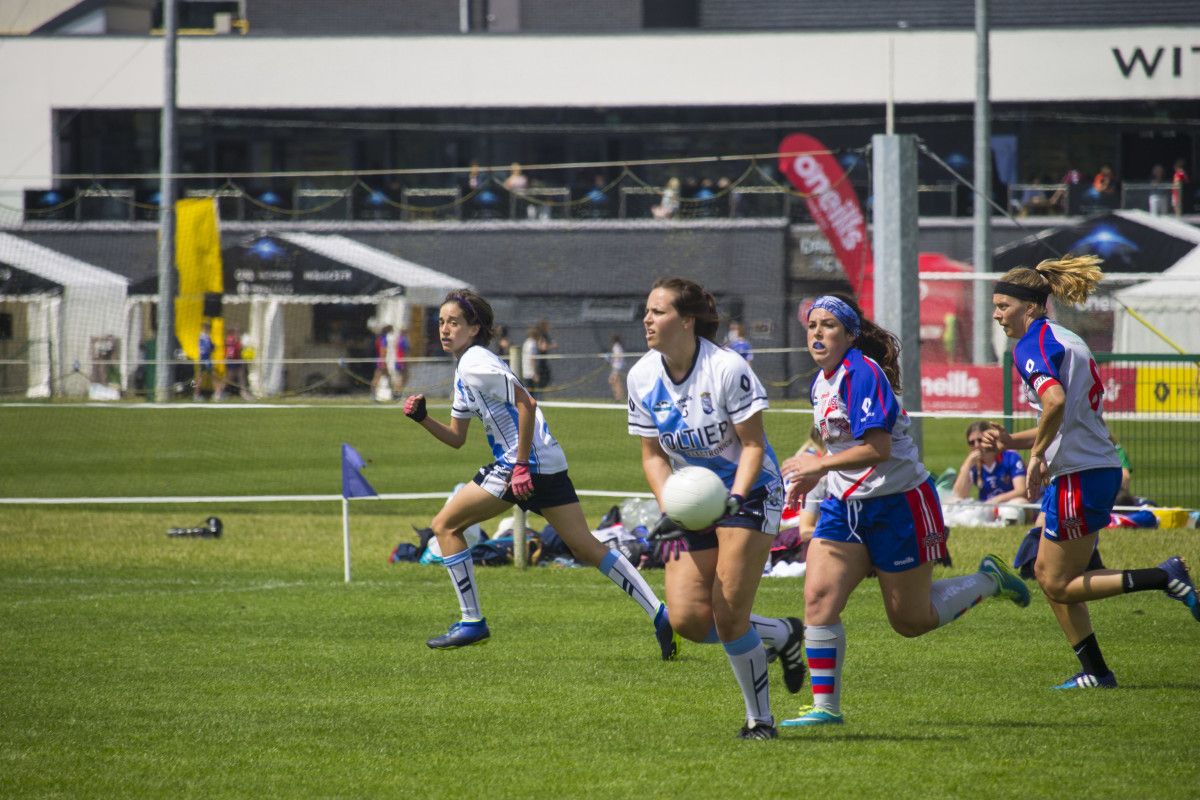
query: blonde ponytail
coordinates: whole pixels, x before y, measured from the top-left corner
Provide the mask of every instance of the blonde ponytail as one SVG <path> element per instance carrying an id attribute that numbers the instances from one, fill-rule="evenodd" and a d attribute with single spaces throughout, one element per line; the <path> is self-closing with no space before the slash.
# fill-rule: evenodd
<path id="1" fill-rule="evenodd" d="M 1099 266 L 1103 260 L 1094 254 L 1041 261 L 1035 268 L 1017 267 L 1005 273 L 997 285 L 997 292 L 1005 294 L 1004 284 L 1014 287 L 1021 287 L 1036 293 L 1053 296 L 1068 303 L 1077 304 L 1083 303 L 1096 288 L 1103 275 Z"/>

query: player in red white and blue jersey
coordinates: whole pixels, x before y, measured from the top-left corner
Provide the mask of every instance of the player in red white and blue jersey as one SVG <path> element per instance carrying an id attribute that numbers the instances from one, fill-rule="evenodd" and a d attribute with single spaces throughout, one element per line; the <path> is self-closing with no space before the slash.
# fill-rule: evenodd
<path id="1" fill-rule="evenodd" d="M 454 395 L 449 426 L 428 416 L 423 395 L 410 395 L 404 403 L 404 412 L 442 443 L 458 449 L 465 443 L 471 418 L 482 420 L 493 461 L 452 496 L 431 523 L 460 605 L 461 617 L 446 633 L 426 641 L 434 649 L 462 647 L 489 639 L 491 633 L 481 611 L 471 555 L 463 533 L 471 525 L 499 516 L 513 505 L 543 515 L 578 559 L 596 567 L 640 605 L 653 622 L 663 660 L 676 658 L 679 637 L 672 630 L 665 607 L 630 561 L 621 552 L 607 548 L 592 535 L 567 472 L 567 462 L 561 446 L 552 435 L 540 407 L 506 364 L 487 348 L 493 334 L 494 312 L 485 298 L 465 288 L 448 294 L 439 309 L 438 326 L 443 349 L 455 357 Z"/>
<path id="2" fill-rule="evenodd" d="M 1023 607 L 1029 604 L 1029 591 L 998 557 L 986 555 L 974 574 L 932 582 L 932 565 L 947 554 L 945 528 L 935 487 L 908 432 L 909 421 L 892 388 L 899 385 L 897 338 L 864 317 L 853 301 L 828 295 L 815 300 L 807 318 L 808 349 L 819 369 L 811 388 L 814 420 L 827 449 L 822 457 L 800 452 L 781 466 L 790 483 L 786 502 L 792 507 L 825 476 L 829 495 L 820 505 L 820 516 L 808 551 L 805 587 L 805 643 L 813 692 L 813 705 L 781 724 L 789 728 L 843 723 L 840 700 L 846 634 L 840 616 L 854 588 L 874 569 L 877 573 L 890 625 L 900 634 L 912 638 L 952 622 L 986 597 L 1002 596 Z"/>
<path id="3" fill-rule="evenodd" d="M 745 358 L 713 343 L 720 322 L 714 297 L 693 281 L 676 277 L 657 280 L 648 296 L 643 321 L 649 352 L 634 365 L 627 377 L 629 433 L 640 438 L 644 474 L 661 507 L 662 489 L 673 470 L 690 465 L 705 467 L 720 476 L 728 491 L 727 514 L 705 531 L 673 531 L 670 552 L 665 558 L 667 599 L 675 629 L 686 638 L 699 643 L 722 643 L 743 698 L 747 722 L 737 735 L 744 739 L 769 739 L 778 736 L 770 706 L 767 662 L 772 653 L 779 657 L 788 691 L 798 692 L 804 682 L 803 627 L 799 618 L 765 618 L 750 612 L 772 541 L 779 527 L 783 496 L 777 459 L 763 430 L 762 413 L 768 406 L 766 391 Z"/>
<path id="4" fill-rule="evenodd" d="M 1185 563 L 1175 555 L 1153 568 L 1126 570 L 1088 570 L 1099 530 L 1107 525 L 1122 478 L 1121 463 L 1103 419 L 1103 383 L 1089 348 L 1076 334 L 1047 318 L 1048 298 L 1081 304 L 1101 280 L 1100 259 L 1093 255 L 1044 261 L 1032 269 L 1021 267 L 1006 272 L 993 289 L 994 317 L 1009 338 L 1017 340 L 1013 355 L 1026 395 L 1039 414 L 1037 427 L 1013 435 L 1001 430 L 985 433 L 987 443 L 1030 450 L 1027 466 L 1027 495 L 1031 500 L 1040 495 L 1045 521 L 1034 573 L 1080 663 L 1081 670 L 1056 688 L 1112 688 L 1118 684 L 1097 643 L 1086 602 L 1129 592 L 1159 590 L 1184 603 L 1200 622 L 1200 603 Z"/>

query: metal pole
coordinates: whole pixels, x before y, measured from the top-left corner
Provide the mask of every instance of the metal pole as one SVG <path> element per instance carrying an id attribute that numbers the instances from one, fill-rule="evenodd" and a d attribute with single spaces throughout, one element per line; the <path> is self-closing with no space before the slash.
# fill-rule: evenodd
<path id="1" fill-rule="evenodd" d="M 976 88 L 974 134 L 974 181 L 977 192 L 974 201 L 974 270 L 978 273 L 991 271 L 991 211 L 987 200 L 992 196 L 990 136 L 990 79 L 989 34 L 987 0 L 975 0 L 976 44 Z M 991 329 L 988 286 L 982 281 L 975 281 L 973 289 L 972 340 L 972 361 L 977 364 L 990 362 L 987 345 L 988 335 Z"/>
<path id="2" fill-rule="evenodd" d="M 890 135 L 895 134 L 894 125 L 894 82 L 895 72 L 894 49 L 894 36 L 888 36 L 887 95 L 885 113 L 885 134 Z"/>
<path id="3" fill-rule="evenodd" d="M 514 565 L 519 569 L 525 569 L 528 564 L 528 552 L 526 536 L 527 529 L 526 524 L 526 512 L 518 507 L 514 506 L 513 511 L 514 526 L 512 531 L 513 541 L 513 557 Z M 522 352 L 519 346 L 510 346 L 509 353 L 509 363 L 512 370 L 519 379 L 522 374 Z"/>
<path id="4" fill-rule="evenodd" d="M 172 380 L 171 370 L 174 352 L 174 284 L 175 210 L 174 205 L 177 164 L 175 117 L 176 105 L 176 0 L 163 0 L 164 52 L 164 90 L 160 127 L 160 235 L 158 257 L 158 283 L 155 399 L 159 402 L 169 402 Z"/>
<path id="5" fill-rule="evenodd" d="M 470 0 L 460 0 L 459 5 L 459 23 L 460 33 L 465 34 L 470 32 Z"/>
<path id="6" fill-rule="evenodd" d="M 897 335 L 901 343 L 900 366 L 904 409 L 915 412 L 921 410 L 920 357 L 920 301 L 918 271 L 917 171 L 915 138 L 911 135 L 873 135 L 872 140 L 874 209 L 873 214 L 873 240 L 875 253 L 874 314 L 876 323 Z M 923 446 L 920 417 L 912 417 L 910 432 L 919 449 Z"/>

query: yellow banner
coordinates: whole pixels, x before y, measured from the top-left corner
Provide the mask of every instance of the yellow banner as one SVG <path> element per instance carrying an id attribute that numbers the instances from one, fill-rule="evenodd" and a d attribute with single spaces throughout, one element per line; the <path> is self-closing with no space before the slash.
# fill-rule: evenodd
<path id="1" fill-rule="evenodd" d="M 220 295 L 223 291 L 223 276 L 216 202 L 215 198 L 180 199 L 176 204 L 176 261 L 178 281 L 177 296 L 175 302 L 175 333 L 181 347 L 189 359 L 196 361 L 200 359 L 200 337 L 203 321 L 211 321 L 212 357 L 215 371 L 219 377 L 224 374 L 224 324 L 221 315 L 205 317 L 205 294 Z"/>
<path id="2" fill-rule="evenodd" d="M 1141 412 L 1182 413 L 1200 413 L 1200 372 L 1195 365 L 1181 363 L 1167 365 L 1139 366 L 1137 370 L 1136 411 Z"/>

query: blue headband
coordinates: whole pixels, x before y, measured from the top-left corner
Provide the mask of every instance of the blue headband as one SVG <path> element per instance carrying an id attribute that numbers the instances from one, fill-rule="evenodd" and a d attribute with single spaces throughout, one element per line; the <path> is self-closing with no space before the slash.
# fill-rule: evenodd
<path id="1" fill-rule="evenodd" d="M 814 301 L 809 312 L 816 309 L 823 309 L 833 315 L 846 329 L 850 336 L 858 336 L 861 332 L 859 316 L 850 305 L 837 297 L 826 295 L 818 298 Z"/>

